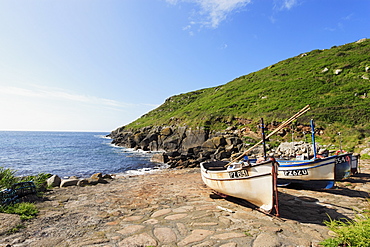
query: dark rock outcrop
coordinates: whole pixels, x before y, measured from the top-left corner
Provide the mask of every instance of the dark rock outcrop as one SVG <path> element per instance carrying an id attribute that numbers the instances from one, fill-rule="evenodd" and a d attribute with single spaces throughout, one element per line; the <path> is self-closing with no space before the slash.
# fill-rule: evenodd
<path id="1" fill-rule="evenodd" d="M 112 143 L 118 146 L 149 151 L 162 151 L 163 153 L 153 156 L 152 161 L 169 164 L 173 168 L 197 167 L 203 161 L 215 159 L 229 159 L 240 154 L 246 150 L 249 146 L 258 141 L 255 139 L 257 135 L 246 128 L 239 129 L 235 128 L 229 128 L 222 132 L 210 131 L 205 128 L 191 128 L 184 126 L 179 127 L 173 126 L 152 126 L 136 130 L 120 128 L 112 132 L 109 136 L 113 139 Z M 256 149 L 249 154 L 258 154 L 262 150 Z M 246 143 L 245 138 L 246 135 L 250 137 L 249 144 Z"/>

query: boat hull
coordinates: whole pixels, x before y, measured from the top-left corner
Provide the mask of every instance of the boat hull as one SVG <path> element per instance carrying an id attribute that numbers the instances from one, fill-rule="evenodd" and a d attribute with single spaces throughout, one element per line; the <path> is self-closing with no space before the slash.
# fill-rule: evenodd
<path id="1" fill-rule="evenodd" d="M 243 199 L 255 205 L 264 211 L 270 213 L 275 208 L 277 212 L 276 171 L 274 163 L 270 161 L 265 163 L 248 166 L 237 166 L 232 169 L 226 169 L 227 162 L 217 161 L 213 162 L 201 163 L 201 172 L 204 183 L 210 188 L 220 193 L 230 196 Z"/>

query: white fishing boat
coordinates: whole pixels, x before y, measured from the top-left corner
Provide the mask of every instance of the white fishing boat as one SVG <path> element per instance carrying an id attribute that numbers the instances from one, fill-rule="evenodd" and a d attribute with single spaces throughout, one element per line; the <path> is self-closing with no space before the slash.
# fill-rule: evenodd
<path id="1" fill-rule="evenodd" d="M 201 173 L 203 181 L 208 187 L 221 194 L 238 198 L 243 199 L 253 204 L 265 212 L 278 215 L 278 197 L 276 181 L 277 171 L 275 163 L 272 161 L 268 161 L 258 164 L 254 163 L 250 164 L 246 162 L 231 163 L 219 161 L 201 163 Z"/>
<path id="2" fill-rule="evenodd" d="M 236 162 L 243 158 L 247 153 L 260 144 L 263 143 L 265 152 L 265 137 L 264 133 L 263 118 L 262 121 L 262 140 L 244 152 L 234 160 L 230 162 L 222 161 L 218 161 L 204 162 L 200 164 L 201 168 L 201 173 L 202 179 L 207 186 L 220 194 L 234 197 L 242 199 L 254 205 L 264 212 L 272 214 L 279 215 L 278 202 L 277 177 L 277 163 L 272 160 L 265 161 L 260 163 L 256 162 Z M 307 105 L 269 134 L 267 138 L 278 132 L 310 109 L 309 105 Z M 266 154 L 264 151 L 264 155 L 266 159 Z"/>

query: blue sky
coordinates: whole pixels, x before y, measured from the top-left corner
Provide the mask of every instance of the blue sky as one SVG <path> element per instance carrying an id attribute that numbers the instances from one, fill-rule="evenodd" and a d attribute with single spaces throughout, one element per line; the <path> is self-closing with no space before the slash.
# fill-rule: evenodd
<path id="1" fill-rule="evenodd" d="M 341 45 L 369 37 L 370 0 L 62 0 L 0 0 L 0 111 L 1 117 L 0 130 L 32 130 L 109 131 L 133 121 L 161 104 L 170 96 L 224 84 L 240 76 L 251 73 L 290 57 L 316 49 L 328 49 L 335 45 Z"/>

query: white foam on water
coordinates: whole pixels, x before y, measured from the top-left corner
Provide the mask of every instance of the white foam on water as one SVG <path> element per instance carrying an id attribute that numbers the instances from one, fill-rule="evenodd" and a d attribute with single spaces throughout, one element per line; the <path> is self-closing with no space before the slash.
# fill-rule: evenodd
<path id="1" fill-rule="evenodd" d="M 136 176 L 140 175 L 151 174 L 152 174 L 168 168 L 169 168 L 169 165 L 164 163 L 159 163 L 159 165 L 155 167 L 151 168 L 143 168 L 135 170 L 129 170 L 122 173 L 119 173 L 115 175 L 118 177 Z"/>

